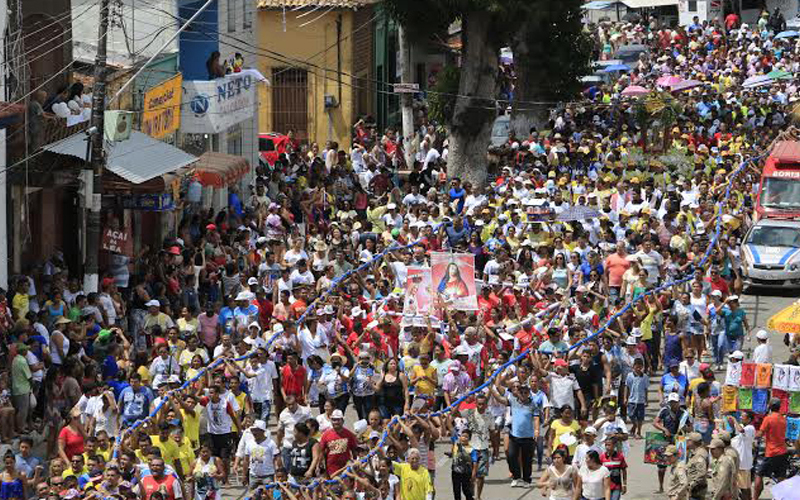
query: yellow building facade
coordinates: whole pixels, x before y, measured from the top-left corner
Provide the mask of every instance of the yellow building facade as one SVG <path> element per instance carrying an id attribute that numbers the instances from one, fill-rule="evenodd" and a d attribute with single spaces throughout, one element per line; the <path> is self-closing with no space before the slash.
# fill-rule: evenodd
<path id="1" fill-rule="evenodd" d="M 368 112 L 358 104 L 369 91 L 370 70 L 372 63 L 371 30 L 363 29 L 353 34 L 354 23 L 368 13 L 356 11 L 371 8 L 372 0 L 260 0 L 257 15 L 259 44 L 262 54 L 259 59 L 259 69 L 270 81 L 270 85 L 260 87 L 259 106 L 259 128 L 261 133 L 275 132 L 287 133 L 291 130 L 299 140 L 319 144 L 321 150 L 327 140 L 336 141 L 341 149 L 346 149 L 350 143 L 352 127 L 359 112 Z"/>

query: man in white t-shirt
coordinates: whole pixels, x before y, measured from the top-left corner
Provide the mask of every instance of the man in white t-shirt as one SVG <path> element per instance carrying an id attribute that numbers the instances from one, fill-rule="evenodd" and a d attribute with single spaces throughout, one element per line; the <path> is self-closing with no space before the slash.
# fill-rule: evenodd
<path id="1" fill-rule="evenodd" d="M 434 163 L 440 159 L 441 155 L 436 148 L 431 147 L 428 151 L 424 160 L 423 165 L 423 169 L 427 168 L 429 164 Z"/>
<path id="2" fill-rule="evenodd" d="M 304 422 L 312 418 L 311 408 L 307 407 L 301 406 L 293 395 L 287 395 L 285 402 L 286 406 L 280 414 L 278 421 L 277 439 L 281 447 L 281 453 L 285 463 L 289 463 L 289 454 L 293 446 L 294 440 L 294 427 L 297 423 Z"/>
<path id="3" fill-rule="evenodd" d="M 234 402 L 228 399 L 220 386 L 215 385 L 210 387 L 208 396 L 201 398 L 200 403 L 204 408 L 207 425 L 207 432 L 211 440 L 212 455 L 221 458 L 225 469 L 224 473 L 226 479 L 229 472 L 227 464 L 231 451 L 234 425 L 238 428 L 243 428 L 237 414 L 239 409 Z"/>
<path id="4" fill-rule="evenodd" d="M 409 251 L 402 251 L 401 256 L 401 260 L 392 260 L 389 264 L 395 276 L 395 288 L 405 288 L 408 274 L 408 264 L 411 262 L 412 256 Z"/>
<path id="5" fill-rule="evenodd" d="M 560 413 L 560 409 L 565 405 L 570 406 L 575 411 L 575 397 L 576 393 L 581 404 L 581 408 L 586 408 L 586 401 L 575 376 L 569 372 L 567 363 L 563 358 L 554 360 L 555 372 L 542 374 L 548 378 L 548 384 L 550 387 L 550 395 L 551 405 L 556 409 L 555 414 Z M 554 416 L 558 418 L 559 414 Z"/>
<path id="6" fill-rule="evenodd" d="M 751 471 L 754 461 L 753 446 L 756 436 L 756 428 L 752 425 L 753 415 L 750 411 L 742 411 L 740 417 L 740 421 L 738 421 L 732 416 L 727 416 L 728 421 L 732 427 L 736 430 L 736 434 L 731 441 L 731 446 L 738 453 L 739 459 L 739 469 L 738 473 L 737 484 L 743 494 L 740 498 L 750 498 L 751 478 Z"/>
<path id="7" fill-rule="evenodd" d="M 409 193 L 403 198 L 402 203 L 404 206 L 409 207 L 416 205 L 423 204 L 426 202 L 426 197 L 420 194 L 419 185 L 411 185 L 411 192 Z"/>
<path id="8" fill-rule="evenodd" d="M 110 294 L 113 290 L 114 286 L 114 282 L 113 278 L 105 278 L 102 283 L 102 292 L 97 297 L 97 304 L 104 312 L 107 319 L 107 326 L 115 325 L 117 316 L 115 306 Z"/>
<path id="9" fill-rule="evenodd" d="M 648 238 L 644 240 L 641 250 L 637 252 L 633 255 L 633 259 L 639 262 L 642 267 L 648 272 L 647 280 L 648 286 L 656 286 L 664 270 L 664 261 L 662 256 L 658 252 L 654 250 L 652 240 Z"/>
<path id="10" fill-rule="evenodd" d="M 85 424 L 88 422 L 88 418 L 94 414 L 98 406 L 102 407 L 102 397 L 99 388 L 93 384 L 89 383 L 83 388 L 84 392 L 76 405 L 80 412 L 80 418 L 82 423 Z"/>
<path id="11" fill-rule="evenodd" d="M 772 348 L 769 342 L 769 333 L 765 330 L 762 329 L 757 332 L 756 337 L 759 345 L 754 349 L 752 357 L 754 363 L 758 363 L 767 364 L 772 363 Z"/>
<path id="12" fill-rule="evenodd" d="M 265 421 L 261 420 L 256 420 L 250 430 L 254 438 L 245 445 L 244 454 L 244 462 L 243 466 L 244 484 L 249 486 L 251 492 L 260 486 L 273 481 L 276 468 L 282 467 L 282 460 L 279 448 L 272 438 L 267 429 Z"/>
<path id="13" fill-rule="evenodd" d="M 293 286 L 296 287 L 304 285 L 309 286 L 313 286 L 316 281 L 312 272 L 308 268 L 308 263 L 306 259 L 301 259 L 296 262 L 297 268 L 293 270 L 290 276 L 290 280 Z"/>
<path id="14" fill-rule="evenodd" d="M 31 349 L 29 349 L 25 356 L 31 372 L 32 376 L 31 380 L 35 386 L 40 385 L 43 381 L 45 372 L 44 369 L 45 368 L 44 364 L 37 355 L 33 353 Z M 38 391 L 34 386 L 34 396 Z"/>
<path id="15" fill-rule="evenodd" d="M 594 426 L 598 431 L 598 441 L 604 443 L 606 439 L 613 437 L 619 442 L 623 442 L 623 454 L 629 454 L 628 433 L 627 427 L 623 419 L 619 416 L 617 411 L 618 407 L 613 401 L 609 401 L 603 407 L 603 411 L 604 415 L 594 422 Z"/>
<path id="16" fill-rule="evenodd" d="M 301 350 L 300 357 L 305 366 L 309 357 L 315 354 L 326 354 L 327 350 L 328 338 L 325 333 L 324 329 L 320 328 L 314 323 L 311 328 L 306 323 L 298 326 L 298 336 Z"/>
<path id="17" fill-rule="evenodd" d="M 245 366 L 243 371 L 248 380 L 248 385 L 255 415 L 258 419 L 268 422 L 270 417 L 274 391 L 274 381 L 278 379 L 278 372 L 274 361 L 268 359 L 266 349 L 259 348 L 256 355 L 249 361 L 249 366 Z"/>
<path id="18" fill-rule="evenodd" d="M 596 439 L 597 437 L 597 429 L 593 426 L 588 426 L 583 432 L 583 437 L 582 435 L 583 442 L 577 446 L 572 460 L 572 464 L 578 471 L 585 464 L 586 452 L 593 450 L 599 454 L 604 452 L 603 448 L 598 443 Z"/>

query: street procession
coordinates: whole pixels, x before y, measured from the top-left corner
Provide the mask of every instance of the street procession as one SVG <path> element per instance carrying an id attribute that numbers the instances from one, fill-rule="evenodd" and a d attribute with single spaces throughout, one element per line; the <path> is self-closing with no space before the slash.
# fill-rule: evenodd
<path id="1" fill-rule="evenodd" d="M 760 500 L 800 500 L 800 6 L 797 1 L 615 0 L 12 0 L 4 1 L 0 146 L 0 336 L 0 500 L 435 500 Z"/>

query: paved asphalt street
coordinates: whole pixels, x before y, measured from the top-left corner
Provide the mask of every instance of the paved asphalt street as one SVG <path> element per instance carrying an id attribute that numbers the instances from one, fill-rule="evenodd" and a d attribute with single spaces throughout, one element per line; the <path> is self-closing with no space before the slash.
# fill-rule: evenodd
<path id="1" fill-rule="evenodd" d="M 627 460 L 629 466 L 628 473 L 628 492 L 623 498 L 627 500 L 666 500 L 667 496 L 654 493 L 658 488 L 656 466 L 643 464 L 644 449 L 644 440 L 631 440 L 631 450 Z M 792 303 L 799 295 L 793 291 L 779 292 L 763 289 L 752 289 L 742 297 L 742 304 L 747 312 L 749 324 L 755 329 L 763 327 L 771 316 Z M 535 488 L 529 489 L 511 488 L 506 462 L 502 459 L 491 467 L 483 495 L 484 500 L 534 500 L 544 499 L 540 490 Z M 446 446 L 442 444 L 437 447 L 438 464 L 435 485 L 437 492 L 436 499 L 447 500 L 453 499 L 450 472 L 451 462 L 444 454 Z M 646 421 L 643 431 L 654 430 L 651 424 L 658 410 L 656 386 L 657 377 L 652 377 L 650 397 L 651 403 L 647 408 Z M 773 347 L 773 359 L 779 362 L 788 358 L 788 349 L 783 343 L 781 334 L 773 333 L 770 341 Z M 243 488 L 234 486 L 224 489 L 223 498 L 230 499 L 241 499 L 247 496 Z M 355 411 L 351 409 L 347 415 L 347 421 L 350 425 L 355 419 Z M 745 353 L 749 356 L 755 340 L 745 344 Z M 761 498 L 765 499 L 772 498 L 767 487 Z M 540 476 L 535 471 L 535 479 Z M 274 418 L 270 427 L 274 427 Z"/>

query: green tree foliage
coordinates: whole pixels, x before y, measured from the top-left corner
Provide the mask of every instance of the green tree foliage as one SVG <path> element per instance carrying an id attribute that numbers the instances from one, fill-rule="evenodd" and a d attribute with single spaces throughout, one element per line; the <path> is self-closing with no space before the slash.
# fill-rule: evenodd
<path id="1" fill-rule="evenodd" d="M 429 118 L 439 124 L 447 124 L 451 123 L 454 111 L 456 98 L 455 95 L 459 92 L 460 72 L 459 68 L 452 66 L 448 66 L 438 73 L 436 83 L 427 99 Z"/>
<path id="2" fill-rule="evenodd" d="M 576 98 L 581 89 L 580 79 L 591 72 L 592 41 L 585 29 L 581 19 L 583 0 L 535 0 L 528 3 L 526 19 L 512 40 L 511 45 L 515 58 L 515 63 L 521 70 L 517 84 L 518 89 L 530 100 L 564 100 Z"/>
<path id="3" fill-rule="evenodd" d="M 581 54 L 592 50 L 580 23 L 580 0 L 386 0 L 385 5 L 389 13 L 404 26 L 410 39 L 427 40 L 434 34 L 442 34 L 454 21 L 461 20 L 463 44 L 458 78 L 442 78 L 442 92 L 460 95 L 450 99 L 444 96 L 433 104 L 448 126 L 450 137 L 450 154 L 448 158 L 448 174 L 472 181 L 477 187 L 485 183 L 486 169 L 485 151 L 490 140 L 492 123 L 497 114 L 493 108 L 498 95 L 499 50 L 504 46 L 516 46 L 521 52 L 523 64 L 527 64 L 526 81 L 517 83 L 525 86 L 522 96 L 534 95 L 543 100 L 571 95 L 579 89 L 579 81 L 590 61 Z M 457 92 L 451 91 L 457 81 Z"/>

